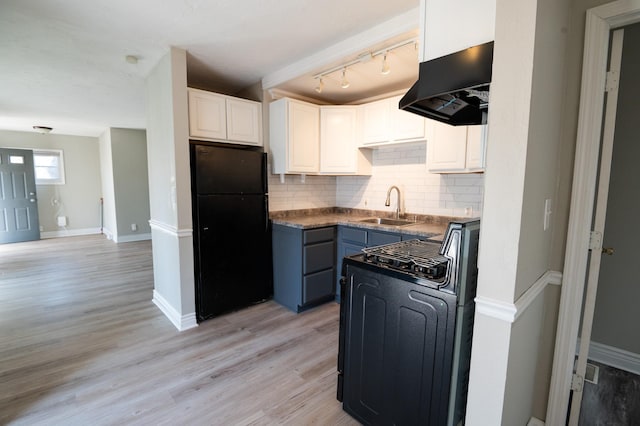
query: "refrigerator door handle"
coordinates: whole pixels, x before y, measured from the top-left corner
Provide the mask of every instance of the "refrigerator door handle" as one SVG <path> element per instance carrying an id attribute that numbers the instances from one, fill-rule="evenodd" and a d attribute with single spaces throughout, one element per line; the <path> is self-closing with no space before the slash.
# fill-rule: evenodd
<path id="1" fill-rule="evenodd" d="M 265 218 L 265 226 L 264 231 L 267 232 L 268 232 L 269 228 L 269 218 L 268 201 L 268 197 L 265 196 L 264 199 L 264 204 Z"/>

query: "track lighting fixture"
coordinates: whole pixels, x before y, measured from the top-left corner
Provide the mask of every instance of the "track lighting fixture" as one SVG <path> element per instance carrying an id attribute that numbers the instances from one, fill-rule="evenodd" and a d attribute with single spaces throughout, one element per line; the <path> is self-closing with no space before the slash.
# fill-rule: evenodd
<path id="1" fill-rule="evenodd" d="M 346 79 L 346 67 L 344 67 L 342 72 L 341 87 L 341 88 L 345 89 L 349 87 L 350 86 L 350 82 Z"/>
<path id="2" fill-rule="evenodd" d="M 390 67 L 388 59 L 388 54 L 393 50 L 413 43 L 417 52 L 418 47 L 418 43 L 415 37 L 372 52 L 370 51 L 361 54 L 356 58 L 352 60 L 323 71 L 313 76 L 313 78 L 319 80 L 314 90 L 318 93 L 322 93 L 324 88 L 324 83 L 323 78 L 340 70 L 342 70 L 342 74 L 340 82 L 340 86 L 344 89 L 350 87 L 350 82 L 347 80 L 346 75 L 347 68 L 356 64 L 368 62 L 378 56 L 383 56 L 381 71 L 382 76 L 390 73 Z"/>
<path id="3" fill-rule="evenodd" d="M 390 68 L 387 59 L 388 50 L 384 54 L 383 59 L 381 73 L 382 75 L 386 75 L 390 73 Z"/>

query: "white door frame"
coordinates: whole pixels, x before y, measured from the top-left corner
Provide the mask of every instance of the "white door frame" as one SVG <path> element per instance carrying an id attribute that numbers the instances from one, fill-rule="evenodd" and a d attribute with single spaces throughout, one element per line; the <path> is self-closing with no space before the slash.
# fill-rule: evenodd
<path id="1" fill-rule="evenodd" d="M 546 420 L 546 424 L 553 425 L 565 424 L 567 414 L 580 318 L 586 277 L 590 235 L 595 198 L 603 116 L 607 64 L 610 34 L 612 29 L 640 21 L 640 0 L 620 0 L 587 10 L 580 102 L 572 191 L 559 314 Z"/>

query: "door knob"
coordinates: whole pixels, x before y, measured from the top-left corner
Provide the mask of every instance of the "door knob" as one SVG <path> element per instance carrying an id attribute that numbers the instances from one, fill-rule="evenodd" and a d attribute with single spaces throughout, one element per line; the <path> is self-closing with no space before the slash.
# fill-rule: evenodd
<path id="1" fill-rule="evenodd" d="M 612 247 L 603 247 L 602 249 L 602 253 L 610 256 L 614 254 L 614 248 Z"/>
<path id="2" fill-rule="evenodd" d="M 37 202 L 36 201 L 36 199 L 35 198 L 31 198 L 29 201 L 33 203 Z"/>

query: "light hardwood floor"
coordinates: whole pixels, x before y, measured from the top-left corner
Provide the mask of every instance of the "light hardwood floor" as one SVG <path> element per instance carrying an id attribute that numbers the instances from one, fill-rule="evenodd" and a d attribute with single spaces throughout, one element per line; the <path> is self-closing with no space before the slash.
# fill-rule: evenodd
<path id="1" fill-rule="evenodd" d="M 153 278 L 150 242 L 114 243 L 99 236 L 63 238 L 0 246 L 0 424 L 84 424 L 189 424 L 235 425 L 240 424 L 359 424 L 344 412 L 335 397 L 338 329 L 338 304 L 331 303 L 297 315 L 271 301 L 207 321 L 194 329 L 179 333 L 152 302 Z"/>

